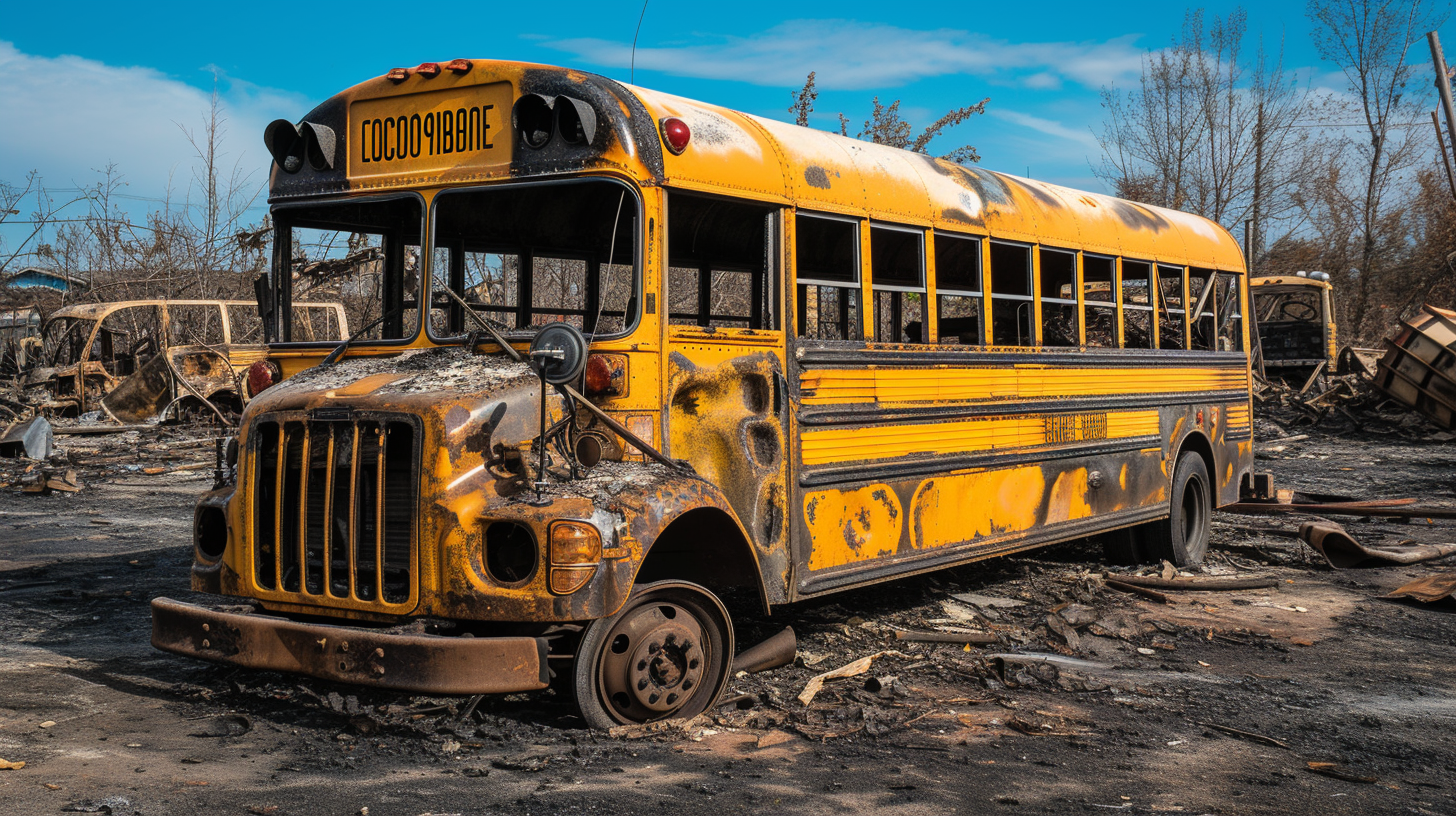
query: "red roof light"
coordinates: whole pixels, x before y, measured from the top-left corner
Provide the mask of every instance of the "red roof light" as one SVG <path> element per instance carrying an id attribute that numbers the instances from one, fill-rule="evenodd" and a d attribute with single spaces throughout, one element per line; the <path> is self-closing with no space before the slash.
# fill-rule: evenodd
<path id="1" fill-rule="evenodd" d="M 660 127 L 663 140 L 670 152 L 674 155 L 682 154 L 690 142 L 691 134 L 689 126 L 682 120 L 675 117 L 668 117 L 661 120 Z"/>
<path id="2" fill-rule="evenodd" d="M 447 64 L 446 69 L 457 74 L 464 74 L 469 72 L 473 69 L 473 64 L 470 60 L 464 59 L 456 59 Z"/>
<path id="3" fill-rule="evenodd" d="M 438 63 L 427 62 L 420 65 L 415 69 L 416 73 L 427 78 L 432 78 L 436 76 L 440 73 L 441 69 Z"/>
<path id="4" fill-rule="evenodd" d="M 405 68 L 393 68 L 384 76 L 389 80 L 397 84 L 406 80 L 409 75 L 409 69 Z"/>

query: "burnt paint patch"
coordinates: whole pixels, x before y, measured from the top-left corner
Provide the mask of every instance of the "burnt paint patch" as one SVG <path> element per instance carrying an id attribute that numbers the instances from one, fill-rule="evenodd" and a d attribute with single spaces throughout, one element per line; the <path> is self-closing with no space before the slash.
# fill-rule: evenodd
<path id="1" fill-rule="evenodd" d="M 816 165 L 806 168 L 804 174 L 805 182 L 811 186 L 820 189 L 828 190 L 831 186 L 828 175 L 824 168 Z"/>

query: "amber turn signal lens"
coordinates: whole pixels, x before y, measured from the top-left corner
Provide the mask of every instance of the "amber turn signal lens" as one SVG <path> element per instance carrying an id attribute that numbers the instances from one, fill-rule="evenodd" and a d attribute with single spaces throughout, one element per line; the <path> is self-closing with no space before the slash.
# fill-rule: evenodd
<path id="1" fill-rule="evenodd" d="M 600 561 L 602 546 L 600 534 L 595 526 L 584 522 L 566 521 L 557 521 L 552 524 L 550 531 L 550 560 L 553 565 L 594 565 Z"/>
<path id="2" fill-rule="evenodd" d="M 627 359 L 625 355 L 609 354 L 591 354 L 585 372 L 585 385 L 587 397 L 616 397 L 624 395 L 627 376 Z"/>
<path id="3" fill-rule="evenodd" d="M 590 579 L 595 571 L 596 567 L 553 567 L 550 571 L 550 587 L 552 592 L 558 594 L 568 594 L 576 591 L 585 585 Z"/>

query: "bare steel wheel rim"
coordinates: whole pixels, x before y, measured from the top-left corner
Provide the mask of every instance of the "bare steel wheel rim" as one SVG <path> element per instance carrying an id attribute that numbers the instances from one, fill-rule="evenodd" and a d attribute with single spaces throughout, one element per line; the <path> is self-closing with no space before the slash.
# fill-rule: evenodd
<path id="1" fill-rule="evenodd" d="M 704 687 L 705 673 L 711 664 L 713 644 L 699 617 L 702 612 L 679 600 L 649 597 L 622 616 L 608 634 L 598 662 L 599 693 L 614 717 L 624 722 L 642 722 L 668 718 L 682 711 L 701 695 L 713 691 Z"/>

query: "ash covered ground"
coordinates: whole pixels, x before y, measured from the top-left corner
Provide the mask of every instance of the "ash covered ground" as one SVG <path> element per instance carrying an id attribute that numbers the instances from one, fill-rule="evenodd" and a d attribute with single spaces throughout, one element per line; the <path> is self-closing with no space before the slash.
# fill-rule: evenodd
<path id="1" fill-rule="evenodd" d="M 720 707 L 689 723 L 604 734 L 585 731 L 569 702 L 547 692 L 472 700 L 385 693 L 288 676 L 224 668 L 165 655 L 149 647 L 149 600 L 159 594 L 186 600 L 192 503 L 211 483 L 209 433 L 158 429 L 140 434 L 64 439 L 66 457 L 43 467 L 83 487 L 24 494 L 25 462 L 0 460 L 0 759 L 26 766 L 0 772 L 0 798 L 6 813 L 225 814 L 402 814 L 738 812 L 993 813 L 1456 813 L 1456 608 L 1391 602 L 1378 597 L 1414 578 L 1452 569 L 1456 559 L 1377 569 L 1330 570 L 1305 544 L 1287 535 L 1301 518 L 1216 515 L 1212 554 L 1197 575 L 1274 576 L 1278 587 L 1234 592 L 1172 592 L 1170 605 L 1104 588 L 1101 547 L 1082 542 L 909 579 L 762 614 L 737 600 L 740 649 L 792 624 L 800 639 L 795 665 L 734 680 Z M 1264 421 L 1257 426 L 1262 440 L 1308 433 L 1308 439 L 1263 445 L 1260 464 L 1284 487 L 1365 498 L 1403 496 L 1456 508 L 1456 447 L 1398 423 L 1323 431 Z M 1450 522 L 1340 519 L 1360 541 L 1456 541 Z M 899 641 L 894 632 L 967 630 L 994 631 L 1002 642 L 982 647 Z M 866 674 L 829 681 L 807 707 L 797 699 L 812 676 L 876 654 Z"/>

